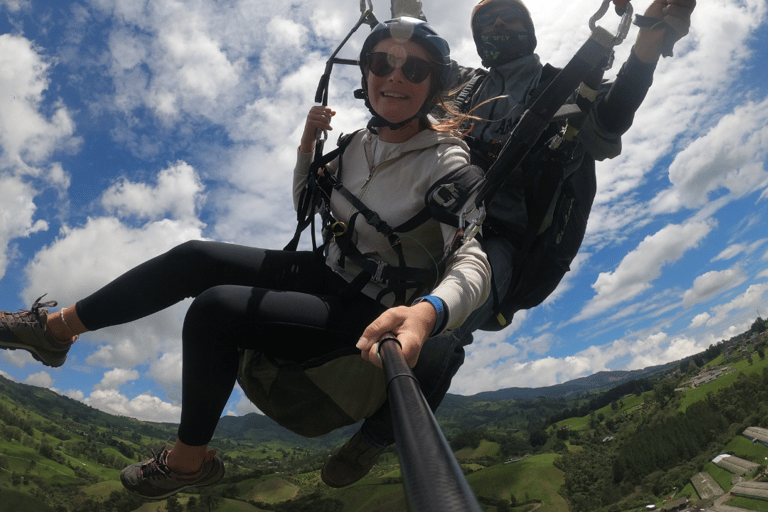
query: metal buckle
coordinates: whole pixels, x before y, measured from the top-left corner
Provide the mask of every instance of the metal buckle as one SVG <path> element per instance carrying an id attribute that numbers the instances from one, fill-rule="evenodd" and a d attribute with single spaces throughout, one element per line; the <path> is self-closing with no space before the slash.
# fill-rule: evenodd
<path id="1" fill-rule="evenodd" d="M 347 225 L 343 222 L 337 221 L 330 226 L 330 230 L 334 237 L 338 237 L 342 236 L 346 234 L 348 229 Z"/>
<path id="2" fill-rule="evenodd" d="M 380 283 L 383 282 L 382 279 L 383 270 L 387 264 L 383 261 L 379 261 L 377 265 L 377 268 L 375 273 L 371 280 L 373 280 Z"/>

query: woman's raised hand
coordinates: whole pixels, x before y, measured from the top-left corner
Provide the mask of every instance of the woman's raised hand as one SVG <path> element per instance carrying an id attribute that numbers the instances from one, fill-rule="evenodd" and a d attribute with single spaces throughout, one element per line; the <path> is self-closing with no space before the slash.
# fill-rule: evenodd
<path id="1" fill-rule="evenodd" d="M 301 139 L 301 143 L 299 149 L 302 153 L 311 153 L 315 147 L 315 142 L 318 138 L 318 134 L 322 131 L 329 131 L 333 129 L 330 124 L 332 117 L 337 113 L 328 107 L 317 105 L 311 108 L 306 120 L 304 132 Z"/>

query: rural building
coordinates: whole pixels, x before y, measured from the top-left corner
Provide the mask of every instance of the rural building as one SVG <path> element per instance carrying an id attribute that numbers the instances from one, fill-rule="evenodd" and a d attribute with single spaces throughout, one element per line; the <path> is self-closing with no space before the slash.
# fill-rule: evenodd
<path id="1" fill-rule="evenodd" d="M 679 499 L 672 501 L 663 505 L 662 510 L 667 511 L 678 511 L 687 509 L 688 505 L 688 497 L 684 497 Z"/>
<path id="2" fill-rule="evenodd" d="M 745 475 L 754 471 L 759 467 L 759 464 L 742 459 L 738 457 L 726 454 L 716 456 L 712 461 L 714 463 L 718 466 L 737 475 Z"/>
<path id="3" fill-rule="evenodd" d="M 748 482 L 742 482 L 737 484 L 731 489 L 731 495 L 759 499 L 768 501 L 768 482 L 758 482 L 750 481 Z"/>
<path id="4" fill-rule="evenodd" d="M 715 370 L 711 370 L 700 374 L 692 379 L 691 384 L 695 388 L 704 384 L 715 380 L 724 374 L 722 369 L 717 369 Z"/>
<path id="5" fill-rule="evenodd" d="M 743 432 L 743 436 L 744 436 L 753 441 L 753 443 L 758 442 L 768 446 L 768 429 L 757 427 L 749 427 Z"/>
<path id="6" fill-rule="evenodd" d="M 711 476 L 705 472 L 694 475 L 691 479 L 691 483 L 702 500 L 709 500 L 720 496 L 724 494 L 723 490 Z"/>

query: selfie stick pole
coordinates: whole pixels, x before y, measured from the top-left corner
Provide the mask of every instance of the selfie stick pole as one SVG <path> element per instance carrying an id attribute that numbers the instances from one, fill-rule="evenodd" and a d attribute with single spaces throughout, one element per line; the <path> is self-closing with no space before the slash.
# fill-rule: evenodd
<path id="1" fill-rule="evenodd" d="M 393 335 L 387 335 L 379 344 L 379 356 L 383 364 L 387 381 L 388 396 L 393 416 L 393 423 L 397 450 L 407 498 L 413 512 L 482 512 L 480 507 L 468 483 L 420 389 L 417 381 L 403 356 L 399 342 Z"/>

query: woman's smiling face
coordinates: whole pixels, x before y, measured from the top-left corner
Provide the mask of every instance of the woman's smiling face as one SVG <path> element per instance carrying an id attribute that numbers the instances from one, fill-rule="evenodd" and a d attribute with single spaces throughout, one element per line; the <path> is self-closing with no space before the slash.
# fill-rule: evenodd
<path id="1" fill-rule="evenodd" d="M 370 102 L 374 110 L 382 117 L 391 123 L 396 123 L 404 121 L 416 115 L 427 100 L 431 87 L 432 79 L 431 75 L 417 84 L 408 80 L 404 74 L 402 68 L 403 63 L 407 57 L 416 57 L 427 62 L 432 61 L 427 51 L 417 44 L 410 41 L 399 41 L 392 38 L 388 38 L 378 43 L 372 52 L 382 52 L 390 55 L 390 61 L 397 65 L 392 72 L 382 77 L 376 75 L 369 70 L 367 74 L 367 85 Z"/>

